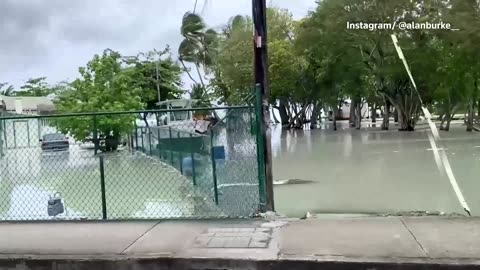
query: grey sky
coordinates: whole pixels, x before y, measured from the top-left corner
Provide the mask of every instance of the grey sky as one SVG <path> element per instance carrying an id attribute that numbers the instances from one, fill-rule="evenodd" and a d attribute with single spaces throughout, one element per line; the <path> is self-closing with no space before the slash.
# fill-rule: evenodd
<path id="1" fill-rule="evenodd" d="M 182 17 L 185 12 L 193 9 L 194 0 L 77 0 L 0 0 L 0 82 L 9 82 L 18 86 L 31 77 L 46 76 L 51 83 L 67 79 L 71 80 L 77 76 L 78 67 L 84 65 L 96 53 L 100 53 L 106 48 L 117 50 L 126 55 L 157 48 L 162 49 L 169 43 L 174 52 L 181 40 L 179 29 Z M 209 0 L 204 9 L 204 0 L 199 0 L 199 11 L 204 11 L 203 15 L 210 26 L 220 26 L 226 23 L 231 16 L 238 14 L 251 15 L 251 0 Z M 270 5 L 289 9 L 297 18 L 306 15 L 309 10 L 315 7 L 315 0 L 269 0 Z"/>

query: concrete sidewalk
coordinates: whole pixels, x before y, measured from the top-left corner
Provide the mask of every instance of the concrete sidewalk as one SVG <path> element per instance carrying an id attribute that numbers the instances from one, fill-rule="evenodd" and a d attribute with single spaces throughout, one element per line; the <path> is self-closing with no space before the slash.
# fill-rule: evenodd
<path id="1" fill-rule="evenodd" d="M 322 267 L 326 269 L 419 269 L 450 269 L 454 268 L 471 269 L 480 269 L 480 218 L 420 217 L 349 217 L 326 216 L 319 218 L 300 220 L 277 219 L 273 220 L 197 221 L 127 222 L 32 223 L 0 223 L 0 269 L 310 269 Z"/>

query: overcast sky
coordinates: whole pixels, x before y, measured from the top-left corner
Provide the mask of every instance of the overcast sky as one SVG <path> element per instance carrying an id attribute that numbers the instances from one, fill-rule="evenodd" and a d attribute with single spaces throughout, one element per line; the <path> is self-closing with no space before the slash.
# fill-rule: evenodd
<path id="1" fill-rule="evenodd" d="M 51 84 L 63 80 L 71 80 L 77 77 L 78 67 L 86 64 L 95 53 L 100 53 L 106 48 L 114 49 L 125 55 L 133 55 L 140 51 L 147 51 L 154 48 L 163 49 L 168 43 L 175 52 L 182 38 L 179 32 L 182 17 L 185 12 L 193 9 L 195 0 L 27 0 L 0 0 L 0 82 L 10 82 L 19 87 L 27 78 L 46 76 Z M 251 15 L 251 0 L 207 0 L 199 0 L 199 9 L 209 26 L 214 27 L 224 25 L 231 16 L 238 14 Z M 315 0 L 267 0 L 269 4 L 278 7 L 287 8 L 298 18 L 306 15 L 308 11 L 315 7 Z"/>

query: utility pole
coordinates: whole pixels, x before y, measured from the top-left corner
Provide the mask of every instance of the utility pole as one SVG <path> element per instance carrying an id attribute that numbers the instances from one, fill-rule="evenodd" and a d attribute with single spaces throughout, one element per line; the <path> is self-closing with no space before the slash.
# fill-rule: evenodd
<path id="1" fill-rule="evenodd" d="M 161 102 L 160 85 L 159 87 L 159 70 L 158 61 L 156 61 L 156 84 L 158 96 L 158 102 Z"/>
<path id="2" fill-rule="evenodd" d="M 266 194 L 266 211 L 275 211 L 274 202 L 273 181 L 272 166 L 271 143 L 271 131 L 268 125 L 270 121 L 269 101 L 268 68 L 267 33 L 267 20 L 266 15 L 267 9 L 266 4 L 266 0 L 252 0 L 254 28 L 254 44 L 255 66 L 255 83 L 260 85 L 262 90 L 261 94 L 262 106 L 261 114 L 262 116 L 262 129 L 260 130 L 260 134 L 264 147 L 265 178 Z"/>
<path id="3" fill-rule="evenodd" d="M 160 60 L 159 58 L 157 62 L 156 60 L 156 84 L 158 96 L 158 100 L 159 104 L 158 108 L 161 109 L 161 104 L 160 106 L 161 98 L 160 88 L 159 81 L 159 67 L 158 63 Z M 157 126 L 160 126 L 160 114 L 158 113 L 156 113 L 156 118 Z"/>

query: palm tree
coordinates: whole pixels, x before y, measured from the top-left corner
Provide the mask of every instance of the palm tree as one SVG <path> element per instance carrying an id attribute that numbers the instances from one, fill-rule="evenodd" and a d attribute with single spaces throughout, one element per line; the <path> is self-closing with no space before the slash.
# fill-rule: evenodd
<path id="1" fill-rule="evenodd" d="M 212 106 L 210 98 L 208 94 L 203 86 L 197 83 L 196 83 L 191 86 L 190 97 L 192 99 L 197 100 L 196 104 L 194 105 L 198 108 L 208 108 Z M 197 115 L 201 115 L 203 118 L 211 113 L 207 110 L 198 110 L 193 114 Z M 216 118 L 218 118 L 214 109 L 213 112 Z"/>
<path id="2" fill-rule="evenodd" d="M 216 31 L 213 29 L 207 29 L 206 25 L 202 17 L 194 13 L 186 12 L 182 20 L 181 33 L 184 38 L 178 49 L 179 59 L 190 79 L 195 82 L 196 88 L 201 87 L 204 94 L 208 92 L 207 86 L 204 81 L 203 76 L 211 72 L 211 68 L 213 64 L 213 59 L 217 49 L 218 43 L 217 41 L 218 37 Z M 197 73 L 199 81 L 195 80 L 186 66 L 185 61 L 193 64 Z M 216 118 L 218 118 L 217 112 L 213 111 Z M 201 70 L 201 69 L 203 69 L 203 75 Z"/>
<path id="3" fill-rule="evenodd" d="M 253 23 L 250 18 L 245 17 L 241 15 L 237 15 L 235 16 L 230 18 L 229 22 L 228 23 L 223 30 L 223 33 L 227 39 L 231 37 L 233 32 L 236 31 L 248 29 L 252 29 Z"/>
<path id="4" fill-rule="evenodd" d="M 14 94 L 14 87 L 12 85 L 8 85 L 8 83 L 0 83 L 0 94 L 6 96 L 13 96 Z"/>
<path id="5" fill-rule="evenodd" d="M 202 68 L 204 75 L 208 74 L 213 63 L 213 58 L 216 51 L 217 43 L 217 32 L 213 29 L 207 29 L 203 18 L 195 13 L 187 12 L 183 17 L 181 29 L 181 33 L 184 38 L 178 49 L 179 59 L 189 76 L 195 83 L 200 83 L 195 80 L 186 67 L 185 62 L 192 63 L 195 67 L 201 85 L 206 89 L 206 87 L 201 70 Z"/>
<path id="6" fill-rule="evenodd" d="M 198 100 L 197 105 L 199 107 L 209 107 L 211 106 L 211 102 L 208 94 L 205 90 L 202 85 L 198 84 L 193 84 L 191 89 L 190 96 L 191 99 Z"/>

